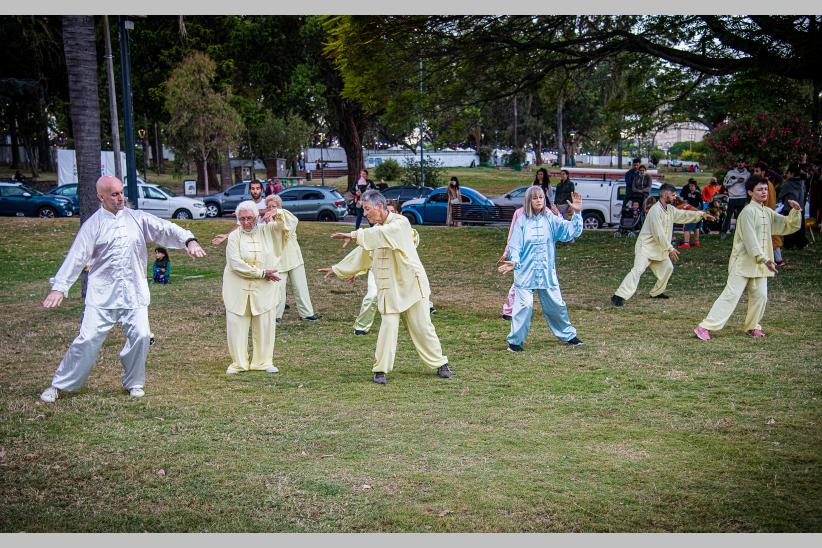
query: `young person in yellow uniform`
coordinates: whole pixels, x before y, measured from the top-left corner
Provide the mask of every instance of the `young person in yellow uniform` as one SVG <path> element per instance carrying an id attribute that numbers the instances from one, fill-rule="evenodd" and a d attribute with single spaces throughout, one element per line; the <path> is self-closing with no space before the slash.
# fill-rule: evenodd
<path id="1" fill-rule="evenodd" d="M 342 240 L 344 248 L 350 241 L 355 241 L 359 247 L 350 253 L 341 261 L 332 267 L 320 269 L 327 277 L 333 274 L 342 279 L 349 279 L 367 272 L 370 268 L 373 272 L 377 287 L 377 306 L 382 318 L 375 354 L 376 363 L 373 368 L 374 382 L 378 384 L 387 384 L 386 374 L 393 369 L 396 352 L 400 318 L 401 314 L 412 340 L 423 363 L 443 378 L 451 378 L 447 357 L 442 354 L 441 345 L 431 321 L 429 309 L 430 289 L 426 273 L 417 253 L 418 234 L 411 227 L 407 219 L 401 215 L 389 212 L 384 196 L 377 191 L 371 190 L 363 193 L 362 200 L 365 217 L 375 226 L 346 233 L 334 233 L 331 238 Z"/>
<path id="2" fill-rule="evenodd" d="M 719 331 L 724 327 L 736 307 L 743 292 L 747 289 L 748 299 L 747 312 L 743 328 L 749 337 L 760 338 L 765 336 L 760 324 L 767 304 L 767 279 L 774 276 L 777 270 L 773 255 L 772 236 L 792 234 L 801 228 L 801 205 L 792 199 L 787 202 L 791 209 L 789 215 L 784 216 L 767 207 L 768 191 L 767 180 L 754 174 L 746 183 L 746 188 L 751 200 L 739 214 L 729 263 L 727 283 L 722 293 L 714 303 L 706 318 L 693 330 L 700 340 L 710 340 L 710 331 Z"/>
<path id="3" fill-rule="evenodd" d="M 716 220 L 713 216 L 704 211 L 681 210 L 674 207 L 677 194 L 676 188 L 669 184 L 663 184 L 660 189 L 658 202 L 650 208 L 635 245 L 635 259 L 633 267 L 611 298 L 612 305 L 619 307 L 624 306 L 624 301 L 630 299 L 636 291 L 640 278 L 646 269 L 650 267 L 658 281 L 649 293 L 652 298 L 668 299 L 664 292 L 673 270 L 672 260 L 677 262 L 680 252 L 672 246 L 673 224 L 697 223 L 703 219 Z"/>

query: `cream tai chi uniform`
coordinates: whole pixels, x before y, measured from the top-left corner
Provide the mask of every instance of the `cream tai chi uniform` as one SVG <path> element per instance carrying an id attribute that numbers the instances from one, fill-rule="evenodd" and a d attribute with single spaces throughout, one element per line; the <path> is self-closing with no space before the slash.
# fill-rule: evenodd
<path id="1" fill-rule="evenodd" d="M 356 242 L 360 246 L 331 268 L 338 277 L 345 279 L 366 273 L 370 267 L 373 273 L 377 289 L 377 306 L 382 318 L 375 355 L 376 363 L 371 371 L 386 373 L 392 371 L 395 357 L 400 318 L 402 314 L 410 336 L 423 363 L 430 368 L 437 368 L 448 363 L 447 357 L 442 354 L 441 346 L 430 317 L 430 288 L 425 270 L 419 259 L 416 248 L 419 237 L 406 218 L 396 213 L 389 213 L 384 224 L 356 230 Z"/>
<path id="2" fill-rule="evenodd" d="M 239 228 L 230 234 L 227 242 L 222 294 L 226 310 L 226 326 L 228 347 L 232 362 L 227 370 L 234 372 L 253 370 L 264 370 L 272 365 L 275 337 L 274 316 L 280 293 L 279 282 L 267 280 L 264 275 L 265 269 L 278 269 L 281 251 L 289 234 L 289 224 L 286 220 L 288 212 L 281 209 L 272 223 L 256 225 L 250 232 Z M 252 361 L 248 360 L 248 344 L 249 328 L 252 334 Z"/>
<path id="3" fill-rule="evenodd" d="M 279 300 L 276 311 L 276 319 L 282 319 L 286 302 L 286 284 L 289 284 L 295 298 L 297 310 L 301 318 L 314 317 L 314 312 L 310 298 L 303 259 L 300 246 L 297 240 L 296 227 L 299 221 L 290 211 L 283 210 L 285 217 L 285 221 L 289 226 L 289 235 L 285 242 L 281 254 L 280 265 L 278 274 L 281 278 L 280 283 Z"/>
<path id="4" fill-rule="evenodd" d="M 82 224 L 70 249 L 55 277 L 50 280 L 52 290 L 61 291 L 67 297 L 70 288 L 87 265 L 89 269 L 85 307 L 79 333 L 70 346 L 53 377 L 52 386 L 65 391 L 77 391 L 83 386 L 110 330 L 117 323 L 121 324 L 127 340 L 119 356 L 124 370 L 121 383 L 127 389 L 145 386 L 145 366 L 149 348 L 150 334 L 147 309 L 151 298 L 147 282 L 147 243 L 152 242 L 170 248 L 184 248 L 187 241 L 194 238 L 192 233 L 172 223 L 140 210 L 124 209 L 114 214 L 101 207 Z"/>
<path id="5" fill-rule="evenodd" d="M 673 265 L 668 254 L 674 249 L 671 243 L 673 231 L 673 224 L 697 223 L 702 219 L 702 212 L 676 209 L 673 205 L 664 206 L 662 202 L 658 202 L 650 208 L 635 245 L 635 259 L 633 267 L 614 294 L 626 300 L 630 299 L 636 291 L 641 276 L 649 266 L 658 280 L 649 294 L 653 297 L 664 292 L 673 270 Z"/>
<path id="6" fill-rule="evenodd" d="M 791 209 L 789 216 L 782 216 L 771 209 L 752 200 L 739 214 L 728 269 L 728 278 L 725 288 L 713 305 L 707 316 L 699 325 L 708 331 L 717 331 L 723 328 L 734 311 L 743 292 L 747 287 L 748 299 L 747 313 L 743 327 L 745 331 L 761 330 L 760 322 L 764 314 L 767 301 L 767 279 L 775 274 L 766 268 L 766 263 L 773 260 L 772 236 L 790 234 L 799 230 L 801 222 L 800 210 Z"/>
<path id="7" fill-rule="evenodd" d="M 355 320 L 353 329 L 361 331 L 368 332 L 371 328 L 373 324 L 377 310 L 377 300 L 378 292 L 375 278 L 373 272 L 369 270 L 367 276 L 367 292 L 362 301 L 361 308 L 359 314 Z"/>

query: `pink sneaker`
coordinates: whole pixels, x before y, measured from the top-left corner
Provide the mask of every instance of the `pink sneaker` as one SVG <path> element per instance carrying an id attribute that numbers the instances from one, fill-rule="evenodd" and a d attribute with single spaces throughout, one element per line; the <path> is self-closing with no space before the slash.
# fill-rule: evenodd
<path id="1" fill-rule="evenodd" d="M 711 338 L 709 331 L 705 329 L 698 325 L 694 328 L 694 332 L 697 337 L 701 340 L 706 341 L 710 340 Z"/>
<path id="2" fill-rule="evenodd" d="M 749 330 L 747 333 L 748 336 L 755 338 L 760 338 L 765 337 L 765 335 L 763 331 L 759 329 L 755 329 L 753 330 Z"/>

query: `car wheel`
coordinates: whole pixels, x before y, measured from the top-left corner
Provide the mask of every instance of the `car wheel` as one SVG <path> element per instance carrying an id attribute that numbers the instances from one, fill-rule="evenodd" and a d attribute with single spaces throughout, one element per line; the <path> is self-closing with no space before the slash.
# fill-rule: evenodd
<path id="1" fill-rule="evenodd" d="M 325 210 L 320 212 L 318 216 L 318 220 L 321 222 L 332 222 L 337 220 L 335 214 L 330 211 Z"/>
<path id="2" fill-rule="evenodd" d="M 40 208 L 37 212 L 37 216 L 41 218 L 52 218 L 56 217 L 56 211 L 50 207 L 46 206 Z"/>
<path id="3" fill-rule="evenodd" d="M 585 230 L 593 230 L 601 228 L 604 224 L 604 220 L 600 213 L 596 212 L 585 212 L 583 215 L 583 225 Z"/>
<path id="4" fill-rule="evenodd" d="M 220 206 L 213 202 L 209 202 L 205 204 L 206 208 L 206 216 L 212 218 L 221 216 Z"/>
<path id="5" fill-rule="evenodd" d="M 417 221 L 416 216 L 411 213 L 405 212 L 407 213 L 403 213 L 403 216 L 407 218 L 410 224 L 413 225 L 417 224 Z"/>
<path id="6" fill-rule="evenodd" d="M 175 211 L 171 218 L 178 219 L 192 219 L 193 217 L 192 213 L 186 209 L 180 209 L 176 211 Z"/>

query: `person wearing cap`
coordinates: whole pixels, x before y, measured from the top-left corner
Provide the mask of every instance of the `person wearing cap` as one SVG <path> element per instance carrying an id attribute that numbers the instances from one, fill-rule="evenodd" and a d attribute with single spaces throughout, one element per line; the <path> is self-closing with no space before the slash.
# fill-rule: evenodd
<path id="1" fill-rule="evenodd" d="M 740 214 L 728 266 L 728 277 L 725 288 L 710 310 L 706 318 L 694 328 L 695 335 L 701 340 L 706 341 L 711 339 L 710 331 L 720 331 L 726 324 L 736 307 L 743 293 L 747 290 L 747 313 L 742 327 L 749 337 L 760 338 L 765 336 L 760 323 L 765 311 L 767 302 L 767 279 L 777 272 L 772 245 L 772 234 L 787 235 L 798 231 L 801 226 L 801 207 L 797 201 L 788 198 L 787 205 L 792 209 L 786 217 L 765 206 L 768 196 L 768 182 L 761 176 L 753 175 L 746 181 L 747 193 L 752 199 Z"/>
<path id="2" fill-rule="evenodd" d="M 676 188 L 669 184 L 664 184 L 660 187 L 659 200 L 648 211 L 646 219 L 638 236 L 635 246 L 635 258 L 633 267 L 611 298 L 612 305 L 619 307 L 624 306 L 624 301 L 630 299 L 636 291 L 640 279 L 645 270 L 650 267 L 658 281 L 649 294 L 652 298 L 667 299 L 668 297 L 664 292 L 673 270 L 672 260 L 677 261 L 680 253 L 672 245 L 673 224 L 695 223 L 703 219 L 715 219 L 704 211 L 693 211 L 677 209 L 673 205 L 676 199 Z"/>
<path id="3" fill-rule="evenodd" d="M 387 384 L 387 373 L 393 369 L 397 346 L 400 318 L 402 316 L 421 361 L 441 378 L 452 378 L 447 357 L 443 355 L 440 342 L 431 320 L 430 311 L 430 289 L 426 273 L 417 253 L 419 236 L 404 216 L 388 211 L 386 198 L 377 190 L 368 190 L 361 197 L 364 213 L 372 227 L 345 233 L 334 233 L 332 239 L 343 240 L 343 247 L 353 240 L 358 246 L 341 261 L 330 268 L 318 269 L 328 277 L 335 274 L 338 278 L 349 280 L 372 269 L 377 287 L 377 306 L 382 318 L 375 354 L 376 363 L 372 369 L 374 384 Z"/>
<path id="4" fill-rule="evenodd" d="M 152 242 L 168 248 L 185 248 L 191 257 L 200 258 L 206 256 L 192 232 L 144 211 L 126 208 L 122 182 L 114 176 L 102 176 L 96 182 L 97 196 L 102 206 L 82 224 L 69 251 L 55 277 L 51 279 L 51 290 L 43 303 L 44 308 L 59 307 L 82 271 L 88 266 L 88 283 L 83 316 L 79 331 L 59 365 L 49 387 L 39 396 L 42 401 L 52 403 L 58 398 L 60 391 L 76 392 L 84 385 L 111 328 L 118 322 L 122 325 L 126 341 L 119 358 L 123 367 L 122 384 L 132 397 L 144 396 L 146 362 L 151 339 L 147 308 L 150 302 L 150 294 L 147 282 L 147 243 Z"/>

